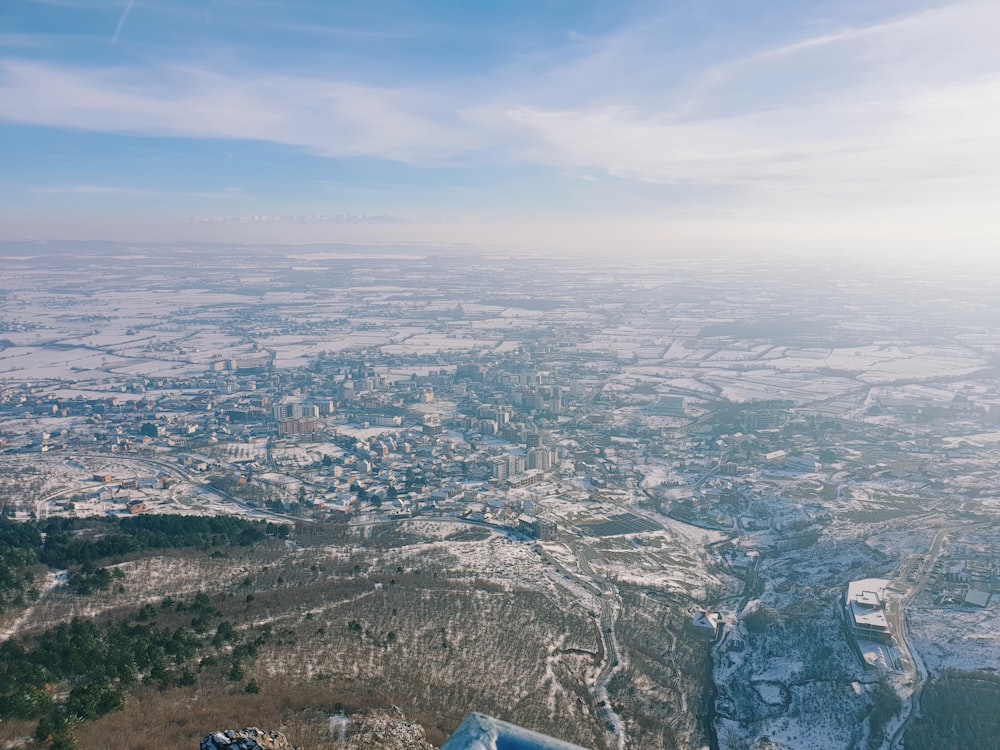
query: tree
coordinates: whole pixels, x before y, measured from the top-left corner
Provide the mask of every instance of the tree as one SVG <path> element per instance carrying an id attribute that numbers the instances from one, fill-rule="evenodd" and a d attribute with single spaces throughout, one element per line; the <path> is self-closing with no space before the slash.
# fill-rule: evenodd
<path id="1" fill-rule="evenodd" d="M 91 683 L 80 683 L 71 690 L 66 706 L 70 716 L 74 716 L 80 719 L 93 720 L 122 707 L 124 703 L 124 695 L 120 689 L 109 685 L 93 682 Z"/>

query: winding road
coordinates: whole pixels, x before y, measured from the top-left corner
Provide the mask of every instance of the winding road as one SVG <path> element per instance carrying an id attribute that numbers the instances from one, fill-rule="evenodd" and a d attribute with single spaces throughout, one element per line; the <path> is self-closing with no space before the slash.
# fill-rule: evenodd
<path id="1" fill-rule="evenodd" d="M 933 539 L 913 586 L 906 593 L 887 608 L 887 615 L 891 628 L 904 659 L 908 679 L 914 686 L 912 693 L 904 702 L 900 714 L 899 723 L 888 744 L 889 750 L 899 750 L 902 746 L 905 728 L 919 703 L 921 693 L 928 678 L 928 671 L 922 659 L 909 642 L 907 634 L 906 607 L 924 588 L 937 561 L 946 536 L 954 527 L 945 527 L 938 530 Z"/>

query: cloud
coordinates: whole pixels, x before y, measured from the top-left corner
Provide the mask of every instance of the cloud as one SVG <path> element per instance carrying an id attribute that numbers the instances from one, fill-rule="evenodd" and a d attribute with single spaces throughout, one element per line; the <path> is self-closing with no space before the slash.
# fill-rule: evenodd
<path id="1" fill-rule="evenodd" d="M 143 69 L 113 68 L 87 68 L 24 60 L 0 61 L 0 119 L 10 122 L 115 133 L 200 138 L 259 140 L 301 146 L 328 157 L 368 155 L 405 162 L 440 163 L 482 146 L 476 135 L 463 126 L 439 95 L 407 88 L 376 87 L 320 78 L 245 71 L 217 72 L 190 66 L 164 65 Z"/>
<path id="2" fill-rule="evenodd" d="M 511 144 L 512 156 L 525 163 L 548 164 L 565 169 L 600 170 L 610 175 L 649 182 L 718 188 L 718 198 L 753 212 L 781 199 L 784 208 L 841 209 L 848 203 L 860 207 L 911 202 L 985 201 L 1000 199 L 1000 55 L 990 30 L 1000 27 L 1000 5 L 966 2 L 866 27 L 847 29 L 768 48 L 710 65 L 680 81 L 673 81 L 666 96 L 649 80 L 623 84 L 623 94 L 600 85 L 609 78 L 595 61 L 608 61 L 614 71 L 622 69 L 627 48 L 648 49 L 647 29 L 633 26 L 610 38 L 574 66 L 564 66 L 533 86 L 529 100 L 516 92 L 467 114 Z M 557 93 L 575 88 L 580 77 L 597 81 L 588 99 L 573 106 L 546 106 L 546 88 Z"/>
<path id="3" fill-rule="evenodd" d="M 990 237 L 985 217 L 1000 200 L 1000 63 L 994 30 L 1000 27 L 1000 3 L 958 2 L 871 23 L 839 26 L 815 22 L 809 35 L 787 28 L 764 43 L 761 36 L 741 36 L 738 46 L 680 44 L 684 31 L 658 3 L 642 7 L 662 15 L 637 17 L 605 35 L 573 36 L 562 49 L 530 52 L 488 73 L 455 72 L 452 82 L 423 78 L 416 68 L 395 86 L 359 83 L 365 60 L 339 66 L 335 74 L 281 72 L 246 55 L 215 52 L 212 62 L 156 62 L 134 67 L 83 67 L 64 62 L 0 58 L 0 121 L 112 133 L 268 141 L 302 148 L 325 157 L 365 156 L 431 167 L 523 166 L 549 168 L 576 188 L 608 176 L 645 183 L 681 186 L 697 194 L 700 215 L 724 221 L 767 222 L 783 217 L 830 227 L 858 220 L 858 232 L 877 224 L 889 232 L 906 224 L 937 227 L 927 236 L 941 237 L 957 225 L 970 236 Z M 684 217 L 690 206 L 665 204 L 655 219 Z"/>
<path id="4" fill-rule="evenodd" d="M 114 46 L 117 42 L 125 22 L 134 4 L 134 0 L 128 0 L 127 4 L 123 11 L 115 28 L 109 43 L 109 46 Z"/>

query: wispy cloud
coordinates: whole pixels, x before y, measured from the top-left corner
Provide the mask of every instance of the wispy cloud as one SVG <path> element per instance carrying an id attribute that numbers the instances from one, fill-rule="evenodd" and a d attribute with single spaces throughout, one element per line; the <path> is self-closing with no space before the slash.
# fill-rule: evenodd
<path id="1" fill-rule="evenodd" d="M 483 141 L 462 124 L 456 112 L 443 101 L 445 95 L 408 88 L 373 87 L 333 80 L 248 71 L 216 72 L 185 66 L 159 66 L 139 71 L 122 68 L 84 68 L 22 60 L 0 61 L 0 119 L 12 122 L 128 134 L 269 141 L 305 147 L 325 156 L 374 156 L 408 162 L 432 163 L 450 160 L 482 145 Z"/>
<path id="2" fill-rule="evenodd" d="M 530 103 L 516 92 L 468 113 L 485 127 L 498 130 L 512 145 L 512 156 L 525 162 L 591 170 L 643 181 L 721 187 L 753 211 L 778 197 L 795 205 L 833 201 L 832 207 L 849 202 L 878 204 L 897 201 L 1000 198 L 1000 53 L 989 29 L 1000 28 L 1000 7 L 994 3 L 957 4 L 866 27 L 848 29 L 769 48 L 709 66 L 673 86 L 665 98 L 648 81 L 644 91 L 616 95 L 612 89 L 591 89 L 589 100 L 557 108 L 544 105 L 546 88 L 557 93 L 574 88 L 581 77 L 604 80 L 595 61 L 612 59 L 619 70 L 623 48 L 647 49 L 645 29 L 633 28 L 608 39 L 589 56 L 535 84 Z"/>
<path id="3" fill-rule="evenodd" d="M 114 30 L 114 32 L 109 42 L 109 46 L 114 46 L 117 42 L 126 20 L 134 4 L 134 0 L 128 0 L 127 4 L 122 13 Z"/>

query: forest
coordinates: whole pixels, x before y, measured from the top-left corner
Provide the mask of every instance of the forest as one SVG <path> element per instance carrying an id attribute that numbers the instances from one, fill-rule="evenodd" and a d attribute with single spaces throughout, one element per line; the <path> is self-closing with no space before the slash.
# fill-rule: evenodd
<path id="1" fill-rule="evenodd" d="M 244 680 L 243 660 L 255 657 L 260 646 L 269 638 L 270 628 L 237 630 L 231 621 L 221 619 L 221 613 L 201 591 L 188 602 L 164 599 L 157 608 L 147 604 L 129 618 L 101 624 L 77 618 L 60 624 L 27 641 L 11 640 L 0 645 L 0 720 L 39 720 L 34 735 L 36 740 L 49 742 L 57 750 L 75 747 L 73 728 L 123 707 L 129 687 L 141 684 L 154 686 L 160 690 L 196 684 L 198 672 L 214 667 L 232 681 Z M 157 626 L 157 619 L 172 619 L 171 625 Z M 255 680 L 245 686 L 250 693 L 257 689 Z"/>
<path id="2" fill-rule="evenodd" d="M 908 750 L 939 750 L 943 748 L 982 748 L 995 747 L 1000 731 L 1000 676 L 983 670 L 974 672 L 948 671 L 934 678 L 925 686 L 920 699 L 920 712 L 905 732 L 905 745 Z"/>
<path id="3" fill-rule="evenodd" d="M 42 522 L 17 522 L 0 516 L 0 613 L 9 607 L 23 606 L 37 598 L 37 564 L 62 569 L 149 550 L 187 548 L 207 550 L 220 547 L 250 546 L 270 536 L 283 537 L 289 533 L 286 526 L 226 516 L 220 517 L 150 515 L 108 519 L 52 519 Z M 106 586 L 105 575 L 88 566 L 83 578 L 74 575 L 81 593 Z"/>

